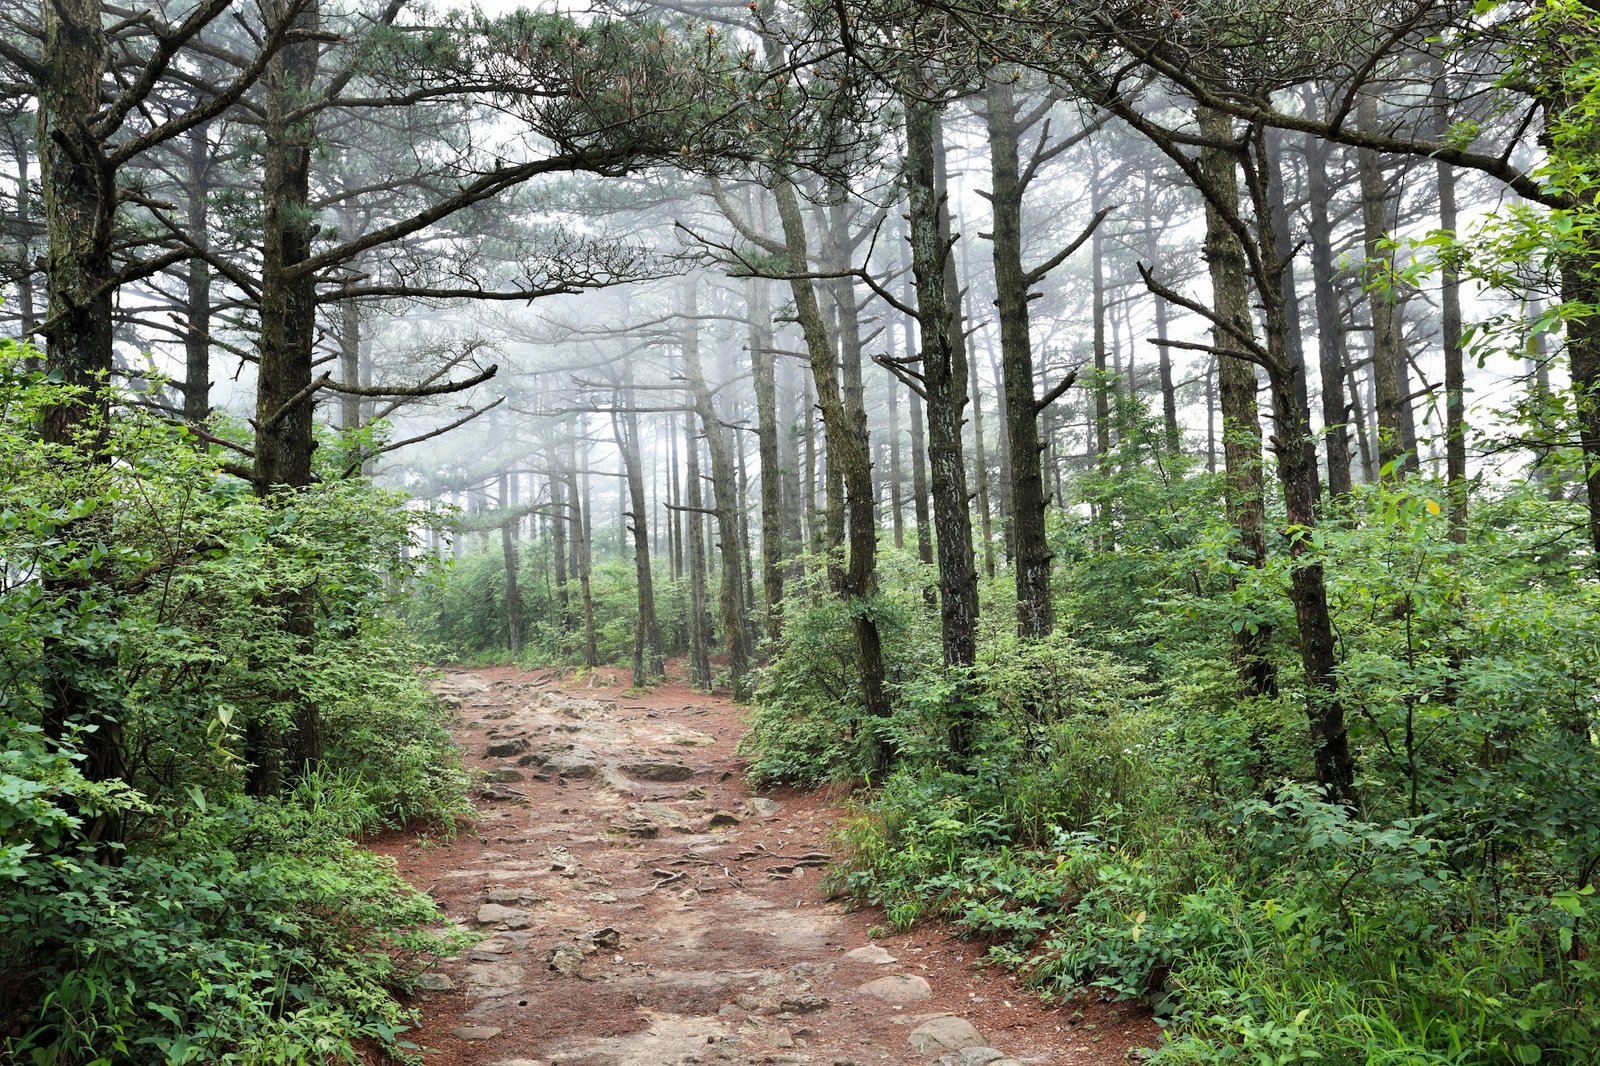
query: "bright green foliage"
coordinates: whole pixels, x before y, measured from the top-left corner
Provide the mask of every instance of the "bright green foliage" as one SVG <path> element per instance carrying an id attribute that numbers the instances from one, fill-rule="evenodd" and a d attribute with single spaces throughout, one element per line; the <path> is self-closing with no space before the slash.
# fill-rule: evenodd
<path id="1" fill-rule="evenodd" d="M 995 603 L 967 698 L 980 701 L 986 727 L 976 764 L 959 774 L 943 764 L 938 743 L 903 743 L 901 764 L 840 832 L 848 859 L 832 874 L 835 887 L 880 906 L 896 927 L 936 914 L 953 920 L 1049 996 L 1090 988 L 1156 1004 L 1169 1028 L 1162 1062 L 1516 1063 L 1581 1061 L 1600 1041 L 1600 975 L 1591 959 L 1600 908 L 1593 895 L 1600 850 L 1600 759 L 1593 732 L 1600 689 L 1600 591 L 1560 546 L 1582 520 L 1578 508 L 1518 486 L 1476 503 L 1467 549 L 1449 540 L 1442 486 L 1426 481 L 1359 489 L 1347 512 L 1310 535 L 1311 555 L 1325 565 L 1340 644 L 1340 683 L 1363 772 L 1361 813 L 1322 803 L 1312 788 L 1290 613 L 1281 608 L 1290 560 L 1275 552 L 1264 571 L 1240 571 L 1227 559 L 1228 529 L 1215 526 L 1214 479 L 1165 473 L 1148 462 L 1088 483 L 1097 507 L 1058 526 L 1058 633 L 1047 642 L 1019 649 Z M 1240 700 L 1228 655 L 1234 627 L 1273 625 L 1282 698 Z M 940 712 L 950 688 L 933 661 L 919 679 L 897 686 L 897 724 Z M 817 736 L 848 714 L 848 706 L 817 719 Z M 838 773 L 838 761 L 810 768 L 816 778 Z M 787 737 L 811 727 L 803 716 L 787 723 Z M 758 771 L 775 751 L 758 750 Z"/>
<path id="2" fill-rule="evenodd" d="M 934 724 L 912 713 L 889 723 L 862 722 L 860 715 L 859 671 L 848 606 L 829 590 L 824 559 L 807 557 L 802 578 L 785 599 L 785 642 L 761 672 L 751 731 L 745 743 L 752 760 L 751 773 L 758 782 L 812 784 L 860 775 L 871 765 L 871 729 L 886 728 L 897 745 L 911 743 Z M 937 621 L 928 619 L 922 591 L 938 582 L 933 571 L 908 553 L 884 552 L 878 562 L 880 593 L 861 609 L 872 611 L 883 643 L 888 689 L 898 691 L 932 675 L 939 660 Z"/>
<path id="3" fill-rule="evenodd" d="M 505 602 L 506 579 L 503 552 L 497 543 L 491 548 L 472 551 L 449 565 L 437 581 L 418 583 L 406 605 L 406 621 L 411 631 L 424 642 L 438 647 L 454 662 L 505 662 L 510 659 Z M 518 543 L 519 597 L 523 607 L 524 661 L 541 665 L 582 665 L 583 636 L 578 580 L 569 576 L 567 607 L 560 606 L 548 542 Z M 633 566 L 612 561 L 595 564 L 592 579 L 598 662 L 605 664 L 623 664 L 631 658 L 637 597 Z M 680 654 L 687 645 L 688 580 L 674 580 L 661 570 L 655 576 L 657 612 L 666 654 Z"/>
<path id="4" fill-rule="evenodd" d="M 353 846 L 352 837 L 412 819 L 449 823 L 463 807 L 464 785 L 438 708 L 414 668 L 422 654 L 388 618 L 395 594 L 417 575 L 405 559 L 411 522 L 396 499 L 360 481 L 330 480 L 287 499 L 263 500 L 223 473 L 186 432 L 119 403 L 101 447 L 51 448 L 34 432 L 41 412 L 64 397 L 65 389 L 26 367 L 24 350 L 0 344 L 0 725 L 8 739 L 0 760 L 0 971 L 9 987 L 0 1009 L 0 1060 L 39 1064 L 356 1062 L 359 1041 L 399 1051 L 409 1015 L 394 999 L 426 957 L 452 947 L 418 931 L 438 922 L 432 904 L 403 885 L 389 864 Z M 291 710 L 262 694 L 287 693 L 319 709 L 328 741 L 325 763 L 272 799 L 243 796 L 242 733 L 249 723 L 286 725 Z M 44 685 L 66 670 L 102 723 L 71 722 L 59 740 L 43 730 Z M 127 770 L 122 778 L 95 781 L 81 751 L 109 721 L 119 729 Z M 289 590 L 308 593 L 315 607 L 316 632 L 306 647 L 284 638 L 276 606 Z"/>

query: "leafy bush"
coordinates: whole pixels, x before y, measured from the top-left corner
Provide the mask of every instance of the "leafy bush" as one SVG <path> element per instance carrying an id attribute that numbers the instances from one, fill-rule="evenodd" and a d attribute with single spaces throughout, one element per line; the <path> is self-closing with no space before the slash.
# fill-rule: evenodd
<path id="1" fill-rule="evenodd" d="M 1317 531 L 1307 558 L 1324 564 L 1340 642 L 1338 679 L 1363 773 L 1361 811 L 1325 804 L 1311 788 L 1301 684 L 1292 654 L 1293 618 L 1281 602 L 1292 560 L 1274 554 L 1263 570 L 1239 570 L 1226 555 L 1230 530 L 1198 517 L 1217 508 L 1204 480 L 1165 476 L 1147 466 L 1090 478 L 1094 508 L 1057 519 L 1058 635 L 1018 645 L 998 593 L 964 692 L 986 725 L 974 764 L 954 773 L 941 745 L 952 680 L 934 665 L 895 688 L 902 763 L 841 830 L 844 859 L 830 876 L 836 890 L 881 907 L 895 927 L 942 915 L 1050 997 L 1093 992 L 1155 1004 L 1168 1030 L 1158 1060 L 1173 1063 L 1528 1063 L 1589 1061 L 1600 1042 L 1600 972 L 1594 964 L 1600 765 L 1592 724 L 1600 717 L 1600 589 L 1553 546 L 1579 524 L 1575 507 L 1516 485 L 1477 504 L 1466 549 L 1450 539 L 1436 483 L 1360 487 L 1343 514 Z M 1229 655 L 1229 633 L 1247 625 L 1272 625 L 1282 696 L 1242 699 Z M 848 705 L 787 723 L 792 734 L 848 719 Z M 813 692 L 783 692 L 788 707 L 807 708 Z"/>
<path id="2" fill-rule="evenodd" d="M 392 621 L 394 604 L 420 575 L 403 500 L 363 482 L 330 476 L 314 487 L 264 500 L 219 470 L 219 461 L 183 430 L 108 395 L 116 415 L 70 448 L 45 444 L 35 429 L 46 411 L 78 395 L 28 367 L 26 350 L 0 343 L 0 726 L 7 738 L 0 766 L 0 1058 L 44 1066 L 91 1064 L 356 1062 L 362 1042 L 403 1053 L 408 1015 L 395 999 L 425 956 L 454 946 L 419 931 L 439 922 L 432 904 L 397 879 L 390 864 L 356 848 L 351 837 L 414 819 L 449 823 L 464 807 L 465 783 L 439 707 L 416 669 L 422 652 Z M 299 707 L 315 708 L 328 742 L 321 765 L 303 774 L 291 766 L 283 795 L 243 796 L 250 736 L 284 728 Z M 311 633 L 291 635 L 283 625 L 290 602 L 309 605 Z"/>

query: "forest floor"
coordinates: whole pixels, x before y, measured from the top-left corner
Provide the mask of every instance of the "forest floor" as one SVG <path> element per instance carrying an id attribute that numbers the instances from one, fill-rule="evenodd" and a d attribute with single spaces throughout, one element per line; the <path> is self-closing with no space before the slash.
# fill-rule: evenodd
<path id="1" fill-rule="evenodd" d="M 456 732 L 467 766 L 485 773 L 475 799 L 479 816 L 452 840 L 400 832 L 373 842 L 374 850 L 396 857 L 401 875 L 432 896 L 458 927 L 480 929 L 489 938 L 425 975 L 421 1032 L 407 1035 L 427 1049 L 428 1066 L 676 1066 L 683 1063 L 939 1064 L 947 1066 L 1121 1063 L 1158 1040 L 1158 1029 L 1142 1009 L 1092 1000 L 1047 1007 L 1011 975 L 974 964 L 982 950 L 935 923 L 889 936 L 880 913 L 828 898 L 818 885 L 845 800 L 836 794 L 789 791 L 753 794 L 735 747 L 747 728 L 736 705 L 673 683 L 631 694 L 621 673 L 601 670 L 578 684 L 544 671 L 448 669 L 435 689 L 458 709 Z"/>

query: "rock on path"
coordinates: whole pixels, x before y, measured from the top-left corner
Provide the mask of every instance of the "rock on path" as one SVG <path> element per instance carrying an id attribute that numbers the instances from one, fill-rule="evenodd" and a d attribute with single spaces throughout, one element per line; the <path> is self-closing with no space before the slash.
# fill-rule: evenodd
<path id="1" fill-rule="evenodd" d="M 749 794 L 734 747 L 743 730 L 736 708 L 672 685 L 644 698 L 617 690 L 565 691 L 553 680 L 504 670 L 449 671 L 435 689 L 458 716 L 456 732 L 468 764 L 483 774 L 478 823 L 448 843 L 397 835 L 380 845 L 398 858 L 401 872 L 436 899 L 457 926 L 485 937 L 457 959 L 443 961 L 418 987 L 425 1022 L 417 1039 L 437 1066 L 677 1066 L 684 1063 L 815 1063 L 832 1066 L 908 1063 L 960 1066 L 1120 1062 L 1127 1046 L 1153 1041 L 1153 1028 L 1134 1018 L 1114 1040 L 1115 1027 L 1073 1026 L 996 972 L 972 970 L 970 951 L 892 940 L 893 953 L 868 939 L 873 914 L 852 913 L 817 890 L 833 813 L 802 794 L 782 800 Z"/>

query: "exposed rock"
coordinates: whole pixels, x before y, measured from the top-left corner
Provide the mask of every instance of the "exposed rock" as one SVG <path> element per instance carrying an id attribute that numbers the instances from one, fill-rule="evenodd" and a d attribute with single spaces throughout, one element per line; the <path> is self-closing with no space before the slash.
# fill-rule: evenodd
<path id="1" fill-rule="evenodd" d="M 416 981 L 416 988 L 423 991 L 439 992 L 452 990 L 456 987 L 454 981 L 447 975 L 429 972 L 419 976 Z"/>
<path id="2" fill-rule="evenodd" d="M 763 817 L 775 814 L 782 809 L 780 802 L 764 797 L 751 797 L 743 802 L 740 807 L 747 817 Z"/>
<path id="3" fill-rule="evenodd" d="M 494 903 L 486 903 L 481 905 L 476 913 L 476 921 L 482 925 L 503 925 L 509 928 L 526 928 L 531 920 L 527 912 Z"/>
<path id="4" fill-rule="evenodd" d="M 527 739 L 520 737 L 492 741 L 485 749 L 486 756 L 492 758 L 500 758 L 516 756 L 528 751 L 531 747 Z"/>
<path id="5" fill-rule="evenodd" d="M 469 1041 L 484 1041 L 492 1039 L 503 1032 L 503 1028 L 491 1026 L 468 1026 L 452 1029 L 452 1035 L 462 1040 Z"/>
<path id="6" fill-rule="evenodd" d="M 858 992 L 892 1003 L 907 1003 L 921 1001 L 931 998 L 933 993 L 929 984 L 924 978 L 914 975 L 890 975 L 859 986 Z"/>
<path id="7" fill-rule="evenodd" d="M 486 902 L 497 904 L 526 903 L 536 902 L 541 898 L 528 889 L 511 888 L 502 886 L 498 886 L 488 890 L 485 896 Z"/>
<path id="8" fill-rule="evenodd" d="M 928 1020 L 912 1032 L 906 1040 L 919 1053 L 930 1054 L 942 1051 L 955 1051 L 984 1046 L 984 1040 L 980 1032 L 966 1019 L 951 1015 L 943 1015 Z"/>
<path id="9" fill-rule="evenodd" d="M 675 782 L 687 780 L 694 776 L 695 771 L 687 766 L 675 763 L 651 760 L 622 764 L 623 771 L 636 778 L 656 782 Z"/>
<path id="10" fill-rule="evenodd" d="M 516 782 L 524 780 L 526 775 L 516 769 L 508 767 L 498 767 L 488 771 L 485 777 L 487 781 L 499 783 Z"/>
<path id="11" fill-rule="evenodd" d="M 740 824 L 740 819 L 733 813 L 726 811 L 716 811 L 708 820 L 707 827 L 711 829 L 736 826 Z"/>
<path id="12" fill-rule="evenodd" d="M 624 796 L 636 796 L 640 794 L 638 786 L 615 767 L 608 766 L 600 769 L 597 776 L 598 782 L 605 788 Z"/>
<path id="13" fill-rule="evenodd" d="M 549 968 L 566 976 L 575 976 L 581 968 L 585 953 L 575 944 L 562 942 L 553 946 L 547 954 Z"/>
<path id="14" fill-rule="evenodd" d="M 596 773 L 596 761 L 594 753 L 581 745 L 569 742 L 555 742 L 543 745 L 537 750 L 518 760 L 519 765 L 539 767 L 548 772 L 571 778 L 590 778 Z"/>
<path id="15" fill-rule="evenodd" d="M 483 787 L 479 792 L 480 797 L 490 800 L 527 803 L 527 798 L 525 793 L 508 785 L 496 783 L 492 783 Z"/>
<path id="16" fill-rule="evenodd" d="M 953 1054 L 943 1056 L 936 1060 L 935 1066 L 1009 1066 L 1017 1061 L 995 1048 L 983 1046 L 965 1048 Z"/>
<path id="17" fill-rule="evenodd" d="M 471 964 L 465 970 L 466 989 L 477 997 L 497 997 L 511 994 L 520 988 L 524 975 L 521 967 L 505 961 L 491 963 Z"/>
<path id="18" fill-rule="evenodd" d="M 618 828 L 632 835 L 648 838 L 657 836 L 663 830 L 688 833 L 694 830 L 682 811 L 666 804 L 649 802 L 631 803 L 627 808 L 627 821 Z"/>
<path id="19" fill-rule="evenodd" d="M 779 1002 L 779 1010 L 796 1014 L 802 1014 L 815 1012 L 827 1009 L 831 1002 L 827 997 L 813 994 L 804 994 L 785 998 Z"/>
<path id="20" fill-rule="evenodd" d="M 879 945 L 873 944 L 854 949 L 846 953 L 845 957 L 851 960 L 869 964 L 880 965 L 893 964 L 899 960 Z"/>

